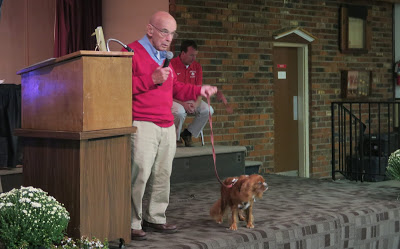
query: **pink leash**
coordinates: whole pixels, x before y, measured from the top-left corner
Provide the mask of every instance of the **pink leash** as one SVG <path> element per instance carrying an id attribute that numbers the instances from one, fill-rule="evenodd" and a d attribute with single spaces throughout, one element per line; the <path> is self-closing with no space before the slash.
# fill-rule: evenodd
<path id="1" fill-rule="evenodd" d="M 214 139 L 212 125 L 212 119 L 210 107 L 210 96 L 208 96 L 207 99 L 209 111 L 209 121 L 211 133 L 210 139 L 211 137 L 212 150 L 213 154 L 214 168 L 217 179 L 220 183 L 222 185 L 228 188 L 230 188 L 234 185 L 233 184 L 227 185 L 224 184 L 221 180 L 218 174 L 216 164 L 216 156 L 214 144 Z M 220 90 L 217 93 L 217 99 L 223 102 L 225 106 L 228 113 L 233 113 L 233 111 L 232 109 L 227 102 L 226 98 L 225 97 Z"/>

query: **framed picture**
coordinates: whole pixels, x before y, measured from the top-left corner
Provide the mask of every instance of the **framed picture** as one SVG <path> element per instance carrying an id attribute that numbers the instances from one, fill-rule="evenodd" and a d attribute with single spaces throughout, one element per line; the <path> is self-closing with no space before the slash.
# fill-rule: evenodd
<path id="1" fill-rule="evenodd" d="M 341 84 L 342 98 L 355 99 L 364 98 L 369 97 L 371 93 L 372 71 L 355 71 L 350 70 L 348 71 L 341 71 Z"/>
<path id="2" fill-rule="evenodd" d="M 348 49 L 364 49 L 365 47 L 365 25 L 366 21 L 364 19 L 352 17 L 348 17 Z"/>
<path id="3" fill-rule="evenodd" d="M 370 10 L 366 6 L 349 5 L 345 5 L 341 7 L 340 14 L 340 48 L 342 53 L 367 53 L 370 48 L 371 30 L 369 18 L 370 14 L 369 15 Z"/>

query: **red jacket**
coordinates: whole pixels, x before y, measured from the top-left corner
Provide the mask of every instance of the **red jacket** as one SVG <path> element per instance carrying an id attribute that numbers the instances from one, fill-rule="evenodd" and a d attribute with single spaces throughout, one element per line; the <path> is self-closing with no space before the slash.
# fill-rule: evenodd
<path id="1" fill-rule="evenodd" d="M 188 68 L 183 64 L 178 55 L 178 57 L 172 59 L 171 62 L 172 66 L 174 69 L 177 75 L 178 79 L 178 81 L 195 85 L 202 85 L 202 80 L 203 76 L 202 69 L 201 65 L 198 62 L 194 61 L 190 64 Z"/>
<path id="2" fill-rule="evenodd" d="M 176 74 L 172 68 L 172 72 L 164 83 L 160 86 L 154 84 L 151 76 L 155 69 L 159 66 L 150 56 L 144 47 L 137 41 L 136 41 L 128 45 L 134 50 L 134 54 L 132 58 L 132 119 L 138 121 L 147 121 L 152 122 L 161 127 L 169 127 L 173 125 L 174 117 L 171 111 L 173 100 L 173 98 L 183 101 L 194 100 L 200 95 L 201 87 L 182 83 L 177 80 Z"/>

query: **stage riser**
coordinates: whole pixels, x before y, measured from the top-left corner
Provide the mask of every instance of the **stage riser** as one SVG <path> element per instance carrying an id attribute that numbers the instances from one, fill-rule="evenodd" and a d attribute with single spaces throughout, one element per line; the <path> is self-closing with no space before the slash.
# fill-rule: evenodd
<path id="1" fill-rule="evenodd" d="M 194 181 L 201 181 L 213 179 L 217 179 L 216 178 L 215 170 L 212 153 L 207 155 L 195 156 L 191 156 L 175 158 L 173 162 L 173 168 L 171 178 L 171 183 L 178 183 Z M 216 166 L 217 172 L 220 178 L 223 179 L 230 176 L 236 176 L 240 175 L 245 174 L 245 164 L 244 159 L 245 155 L 244 150 L 240 152 L 236 152 L 221 154 L 217 154 L 216 158 Z"/>
<path id="2" fill-rule="evenodd" d="M 211 147 L 195 147 L 191 148 L 177 148 L 177 155 L 173 162 L 173 169 L 171 177 L 171 183 L 177 183 L 195 181 L 201 181 L 205 180 L 216 179 L 216 177 Z M 249 165 L 245 165 L 245 149 L 241 147 L 217 147 L 216 164 L 218 174 L 221 179 L 232 176 L 236 176 L 244 174 L 250 174 L 257 173 L 259 165 L 252 163 Z M 19 188 L 22 184 L 23 180 L 22 169 L 17 173 L 5 175 L 0 174 L 2 182 L 3 192 L 7 192 L 13 188 Z M 0 170 L 6 172 L 9 170 Z"/>
<path id="3" fill-rule="evenodd" d="M 14 188 L 20 188 L 21 184 L 22 186 L 23 180 L 22 169 L 17 173 L 8 174 L 6 173 L 10 170 L 6 169 L 8 170 L 0 170 L 6 174 L 0 173 L 0 182 L 1 186 L 0 189 L 0 193 L 5 192 L 7 192 Z"/>

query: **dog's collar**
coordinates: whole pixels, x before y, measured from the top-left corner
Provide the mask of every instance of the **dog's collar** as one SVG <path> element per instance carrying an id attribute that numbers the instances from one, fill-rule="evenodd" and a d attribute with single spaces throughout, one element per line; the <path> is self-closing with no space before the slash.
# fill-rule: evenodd
<path id="1" fill-rule="evenodd" d="M 235 179 L 232 179 L 231 185 L 233 186 L 238 180 L 238 178 L 233 178 Z"/>

